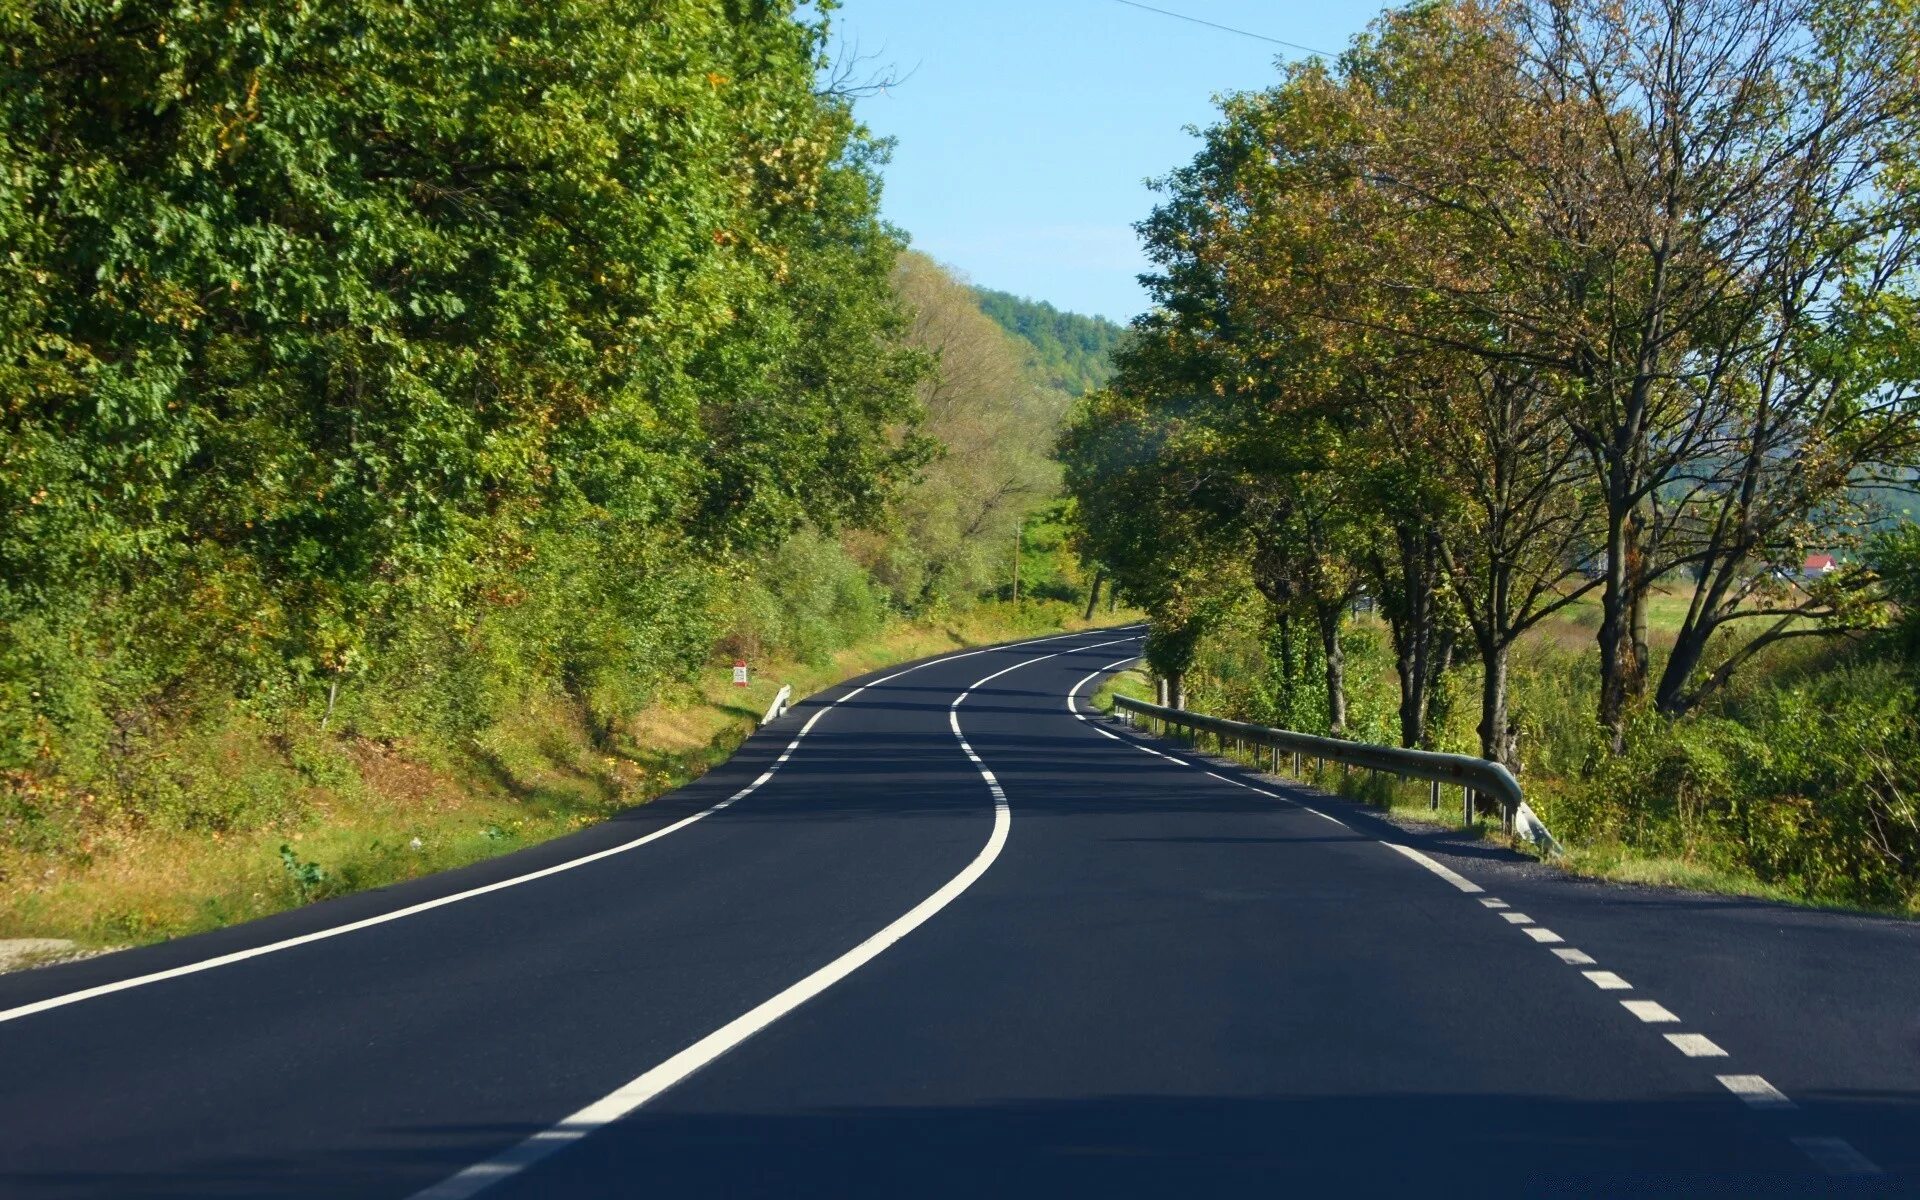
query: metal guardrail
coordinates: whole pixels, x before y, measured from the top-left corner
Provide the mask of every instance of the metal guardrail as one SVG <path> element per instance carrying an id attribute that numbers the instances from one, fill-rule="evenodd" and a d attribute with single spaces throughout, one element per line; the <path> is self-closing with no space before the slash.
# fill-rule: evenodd
<path id="1" fill-rule="evenodd" d="M 1390 747 L 1314 735 L 1245 723 L 1114 695 L 1115 711 L 1130 723 L 1136 714 L 1172 727 L 1214 734 L 1224 744 L 1227 739 L 1271 749 L 1273 770 L 1278 771 L 1282 752 L 1293 755 L 1293 774 L 1300 775 L 1303 759 L 1310 758 L 1431 782 L 1431 808 L 1439 808 L 1439 788 L 1445 783 L 1463 787 L 1463 821 L 1472 823 L 1472 797 L 1475 792 L 1495 798 L 1501 804 L 1504 829 L 1515 830 L 1548 853 L 1560 853 L 1562 849 L 1525 803 L 1519 783 L 1503 765 L 1474 756 Z"/>

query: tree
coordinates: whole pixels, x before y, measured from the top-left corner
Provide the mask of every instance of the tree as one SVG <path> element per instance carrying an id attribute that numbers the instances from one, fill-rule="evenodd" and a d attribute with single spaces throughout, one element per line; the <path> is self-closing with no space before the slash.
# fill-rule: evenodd
<path id="1" fill-rule="evenodd" d="M 1419 103 L 1406 111 L 1433 118 L 1380 145 L 1366 166 L 1374 187 L 1412 209 L 1474 226 L 1476 254 L 1501 265 L 1492 275 L 1455 256 L 1410 258 L 1398 286 L 1433 298 L 1452 318 L 1402 332 L 1455 344 L 1492 361 L 1548 369 L 1568 381 L 1568 421 L 1604 510 L 1600 716 L 1620 743 L 1627 706 L 1646 686 L 1645 600 L 1654 582 L 1685 566 L 1697 578 L 1692 611 L 1660 689 L 1661 707 L 1680 712 L 1705 692 L 1690 682 L 1716 629 L 1748 616 L 1781 618 L 1764 639 L 1803 633 L 1790 618 L 1833 613 L 1820 602 L 1783 609 L 1766 599 L 1765 579 L 1811 517 L 1858 473 L 1910 445 L 1884 391 L 1865 421 L 1817 362 L 1853 296 L 1867 309 L 1904 283 L 1910 264 L 1911 190 L 1887 185 L 1894 149 L 1910 137 L 1914 17 L 1900 5 L 1802 0 L 1595 3 L 1587 0 L 1516 0 L 1415 10 L 1422 37 L 1380 40 L 1389 64 L 1404 45 L 1422 82 L 1445 64 L 1434 48 L 1478 47 L 1495 68 L 1473 74 L 1472 109 L 1521 117 L 1461 123 L 1459 105 Z M 1493 341 L 1457 337 L 1473 326 L 1499 334 Z"/>
<path id="2" fill-rule="evenodd" d="M 249 14 L 145 3 L 0 6 L 0 284 L 0 654 L 38 639 L 94 647 L 125 667 L 99 703 L 137 709 L 154 696 L 329 697 L 425 626 L 454 640 L 514 629 L 572 686 L 611 664 L 683 662 L 705 622 L 700 580 L 718 577 L 802 526 L 873 522 L 925 452 L 912 434 L 919 358 L 904 347 L 887 279 L 900 239 L 878 219 L 878 151 L 840 98 L 815 94 L 825 26 L 790 3 L 562 3 L 535 8 L 324 0 Z M 591 597 L 607 623 L 587 632 L 527 617 L 563 596 Z"/>

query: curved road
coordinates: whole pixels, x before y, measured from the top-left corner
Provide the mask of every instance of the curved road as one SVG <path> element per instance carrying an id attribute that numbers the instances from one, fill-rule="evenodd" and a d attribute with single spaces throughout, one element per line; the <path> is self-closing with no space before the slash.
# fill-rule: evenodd
<path id="1" fill-rule="evenodd" d="M 475 867 L 172 943 L 0 979 L 0 1195 L 39 1197 L 867 1196 L 1368 1194 L 1911 1195 L 1920 1187 L 1920 931 L 1908 923 L 1569 880 L 1500 851 L 1389 825 L 1356 808 L 1149 740 L 1073 710 L 1098 679 L 1138 653 L 1139 629 L 1090 632 L 942 658 L 836 688 L 794 709 L 702 781 L 597 828 Z"/>

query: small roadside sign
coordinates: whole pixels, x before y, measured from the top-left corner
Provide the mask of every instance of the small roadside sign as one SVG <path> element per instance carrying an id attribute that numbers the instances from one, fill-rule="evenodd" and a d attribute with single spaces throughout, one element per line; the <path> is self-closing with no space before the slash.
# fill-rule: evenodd
<path id="1" fill-rule="evenodd" d="M 749 669 L 745 660 L 736 660 L 733 667 L 733 683 L 737 686 L 745 687 L 749 685 Z"/>

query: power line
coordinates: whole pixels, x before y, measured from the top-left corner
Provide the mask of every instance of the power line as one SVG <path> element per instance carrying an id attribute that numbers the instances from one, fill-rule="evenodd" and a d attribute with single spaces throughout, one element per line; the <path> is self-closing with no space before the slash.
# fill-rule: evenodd
<path id="1" fill-rule="evenodd" d="M 1132 7 L 1246 37 L 1282 46 L 1307 53 L 1331 58 L 1336 56 L 1329 52 L 1242 29 L 1237 28 L 1141 3 L 1136 0 L 1116 0 L 1116 2 Z"/>

